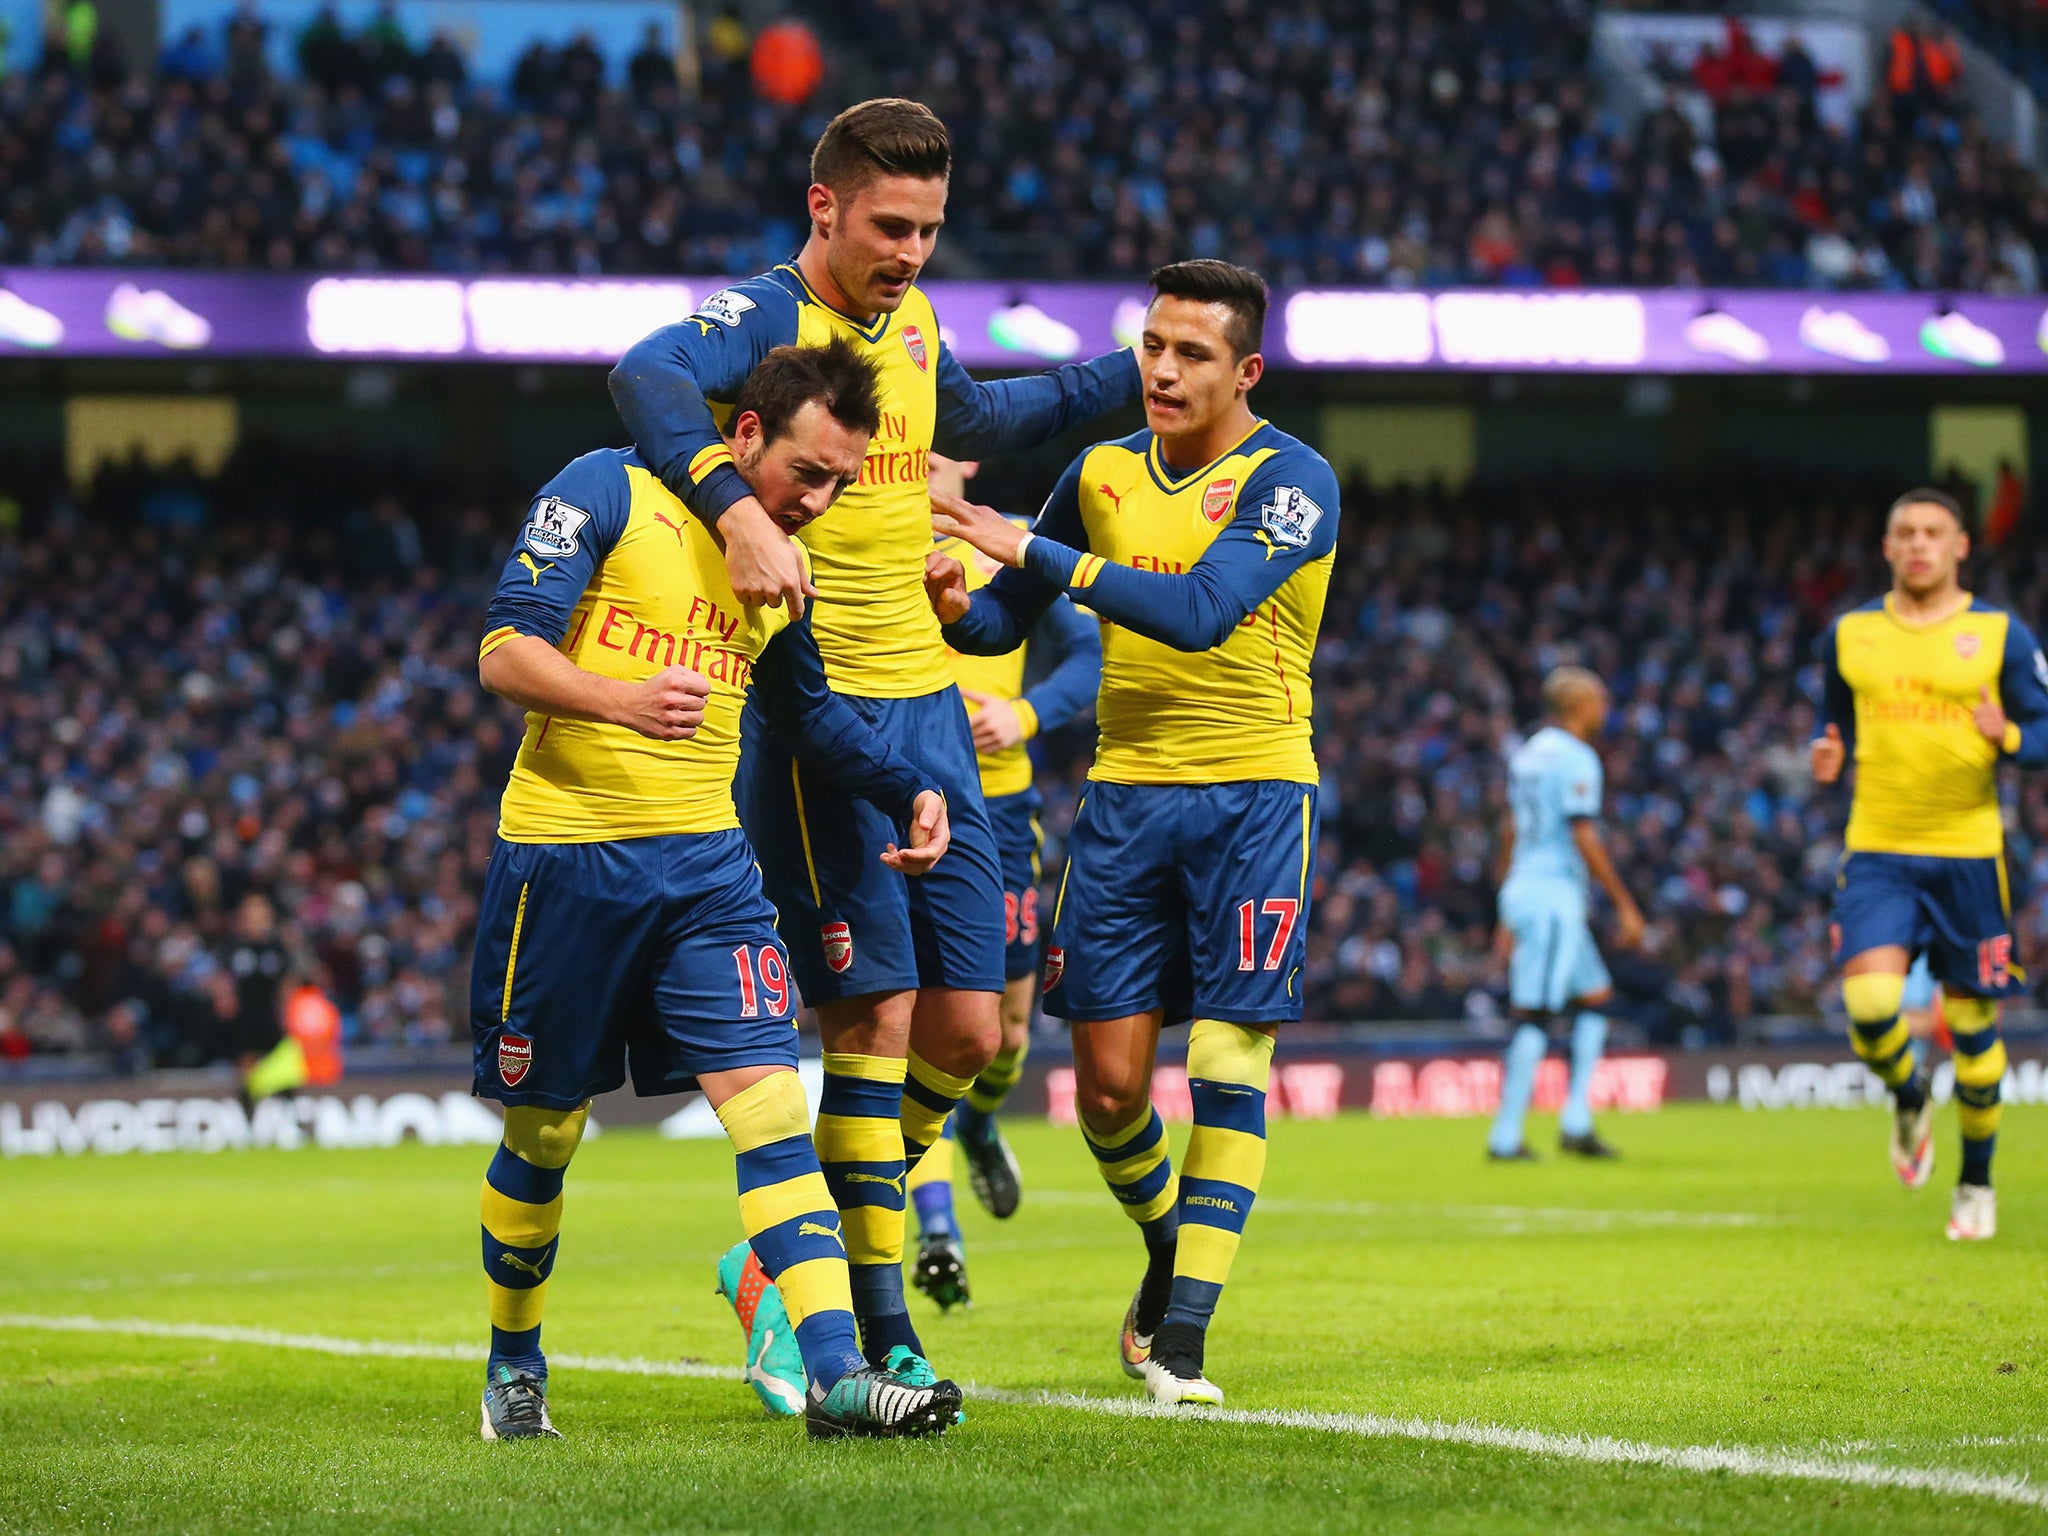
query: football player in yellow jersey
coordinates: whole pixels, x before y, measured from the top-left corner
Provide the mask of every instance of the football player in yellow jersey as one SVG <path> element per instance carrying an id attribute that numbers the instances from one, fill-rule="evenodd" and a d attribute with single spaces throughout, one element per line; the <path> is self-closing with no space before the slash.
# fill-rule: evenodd
<path id="1" fill-rule="evenodd" d="M 1048 610 L 1027 645 L 1000 657 L 951 655 L 955 675 L 969 705 L 982 786 L 1003 869 L 1006 986 L 1001 1005 L 1002 1046 L 947 1123 L 945 1133 L 911 1172 L 909 1187 L 919 1238 L 912 1283 L 946 1310 L 971 1298 L 953 1200 L 953 1155 L 956 1144 L 966 1155 L 971 1186 L 982 1206 L 1000 1220 L 1013 1215 L 1021 1198 L 1021 1173 L 995 1115 L 1020 1077 L 1028 1049 L 1041 954 L 1038 884 L 1042 835 L 1037 816 L 1041 803 L 1025 743 L 1042 732 L 1060 727 L 1093 702 L 1101 676 L 1100 628 L 1092 618 L 1064 599 Z M 987 583 L 1002 567 L 959 540 L 946 540 L 935 546 L 935 565 L 962 564 L 970 591 Z M 930 480 L 934 489 L 958 497 L 979 466 L 933 455 Z M 1027 652 L 1044 673 L 1028 693 L 1024 687 Z"/>
<path id="2" fill-rule="evenodd" d="M 1264 1170 L 1265 1099 L 1277 1025 L 1299 1020 L 1319 774 L 1311 743 L 1311 662 L 1335 553 L 1338 485 L 1322 456 L 1252 414 L 1246 396 L 1259 380 L 1267 288 L 1255 272 L 1202 259 L 1157 270 L 1140 349 L 1148 430 L 1088 449 L 1066 471 L 1028 535 L 991 510 L 935 494 L 934 524 L 1011 568 L 969 599 L 960 581 L 933 584 L 949 640 L 963 652 L 1005 652 L 1062 592 L 1104 620 L 1099 750 L 1071 833 L 1046 963 L 1044 1007 L 1072 1022 L 1079 1118 L 1107 1183 L 1145 1234 L 1150 1262 L 1122 1329 L 1122 1366 L 1162 1402 L 1220 1404 L 1223 1394 L 1204 1374 L 1205 1336 Z M 1186 1053 L 1195 1121 L 1177 1188 L 1149 1088 L 1161 1025 L 1192 1020 Z"/>
<path id="3" fill-rule="evenodd" d="M 856 1343 L 845 1242 L 814 1148 L 796 1065 L 795 1002 L 783 947 L 732 800 L 742 706 L 750 697 L 769 709 L 813 770 L 903 816 L 912 834 L 884 856 L 907 875 L 927 871 L 946 847 L 946 813 L 938 785 L 899 756 L 828 689 L 809 626 L 780 610 L 738 601 L 715 541 L 630 451 L 604 450 L 577 459 L 540 491 L 491 603 L 478 666 L 483 686 L 529 711 L 480 902 L 472 981 L 476 1093 L 505 1105 L 505 1133 L 482 1188 L 483 1250 L 492 1328 L 481 1424 L 484 1439 L 551 1437 L 540 1314 L 557 1253 L 564 1178 L 594 1096 L 632 1081 L 642 1095 L 702 1088 L 735 1145 L 743 1226 L 763 1269 L 780 1281 L 771 1323 L 750 1340 L 750 1378 L 772 1411 L 805 1415 L 812 1436 L 935 1434 L 951 1423 L 961 1398 L 951 1382 L 912 1386 L 864 1359 Z M 820 515 L 856 476 L 878 413 L 874 373 L 852 347 L 773 351 L 741 387 L 732 438 L 735 461 L 764 505 L 793 527 Z M 777 1374 L 761 1356 L 793 1341 L 799 1362 Z"/>
<path id="4" fill-rule="evenodd" d="M 1835 908 L 1836 946 L 1854 1049 L 1894 1094 L 1891 1163 L 1908 1188 L 1924 1186 L 1932 1171 L 1931 1105 L 1900 1013 L 1910 965 L 1923 954 L 1944 992 L 1962 1134 L 1962 1169 L 1946 1234 L 1956 1240 L 1991 1238 L 1997 1226 L 1990 1174 L 2007 1052 L 1998 1032 L 1998 998 L 2024 993 L 2024 978 L 2013 949 L 1996 769 L 2006 760 L 2033 767 L 2048 762 L 2048 663 L 2022 621 L 1962 589 L 1958 571 L 1970 547 L 1960 505 L 1944 492 L 1920 488 L 1901 497 L 1889 510 L 1883 544 L 1894 582 L 1886 597 L 1837 618 L 1818 644 L 1824 686 L 1823 733 L 1810 744 L 1814 777 L 1823 784 L 1835 783 L 1852 754 L 1857 770 Z"/>
<path id="5" fill-rule="evenodd" d="M 937 1138 L 949 1111 L 997 1052 L 1004 977 L 1002 875 L 983 804 L 967 716 L 922 586 L 931 533 L 925 476 L 933 448 L 965 459 L 1034 446 L 1137 396 L 1137 371 L 1128 351 L 1033 377 L 977 384 L 944 344 L 932 305 L 915 284 L 943 221 L 951 153 L 943 124 L 919 103 L 878 99 L 848 109 L 828 124 L 813 153 L 808 240 L 792 262 L 709 297 L 693 317 L 636 343 L 611 376 L 614 399 L 647 465 L 723 541 L 735 594 L 800 610 L 806 592 L 798 552 L 735 473 L 719 429 L 741 380 L 771 346 L 843 337 L 871 359 L 881 376 L 881 424 L 839 515 L 804 532 L 817 598 L 814 621 L 830 687 L 946 791 L 954 838 L 951 855 L 930 877 L 908 883 L 875 856 L 905 831 L 891 816 L 824 783 L 798 762 L 757 710 L 749 711 L 737 797 L 806 1002 L 817 1010 L 825 1051 L 825 1114 L 817 1138 L 827 1177 L 844 1211 L 864 1348 L 877 1363 L 901 1347 L 919 1358 L 909 1379 L 923 1379 L 922 1351 L 903 1298 L 904 1170 Z M 893 1147 L 872 1120 L 882 1092 L 898 1092 L 902 1128 Z"/>

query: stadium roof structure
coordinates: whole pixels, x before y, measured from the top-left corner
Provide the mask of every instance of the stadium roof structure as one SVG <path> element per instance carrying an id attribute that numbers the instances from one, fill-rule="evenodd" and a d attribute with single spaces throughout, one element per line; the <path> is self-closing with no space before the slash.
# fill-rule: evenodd
<path id="1" fill-rule="evenodd" d="M 1360 371 L 1513 371 L 1598 373 L 1927 375 L 2048 373 L 2048 298 L 1891 292 L 1490 289 L 1303 289 L 1278 292 L 1266 350 L 1271 367 Z M 177 270 L 0 268 L 0 356 L 228 358 L 608 363 L 649 330 L 691 316 L 729 277 L 584 278 L 241 274 Z M 1028 368 L 1097 354 L 1136 341 L 1148 292 L 1142 283 L 939 282 L 927 284 L 955 355 L 974 368 Z"/>

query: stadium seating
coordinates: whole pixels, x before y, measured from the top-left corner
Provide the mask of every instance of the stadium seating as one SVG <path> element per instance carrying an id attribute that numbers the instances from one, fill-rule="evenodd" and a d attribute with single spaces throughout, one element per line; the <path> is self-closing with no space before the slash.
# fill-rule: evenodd
<path id="1" fill-rule="evenodd" d="M 875 87 L 919 96 L 947 117 L 960 151 L 943 271 L 1027 276 L 1124 275 L 1184 255 L 1226 252 L 1290 282 L 1890 286 L 2034 290 L 2048 249 L 2048 199 L 2037 177 L 1984 132 L 1949 81 L 1908 70 L 1902 93 L 1885 79 L 1848 134 L 1818 121 L 1812 60 L 1755 53 L 1673 82 L 1673 100 L 1628 127 L 1596 110 L 1586 9 L 1563 0 L 1343 0 L 1339 4 L 1049 5 L 1024 18 L 984 0 L 853 0 L 807 7 L 832 67 L 818 93 L 795 105 L 758 94 L 748 38 L 730 16 L 710 28 L 691 90 L 652 42 L 619 71 L 586 42 L 530 48 L 508 80 L 472 81 L 447 41 L 321 26 L 298 40 L 299 79 L 272 76 L 260 23 L 241 16 L 221 38 L 181 34 L 146 81 L 49 53 L 38 77 L 0 81 L 0 262 L 168 264 L 332 269 L 610 272 L 756 270 L 796 245 L 808 147 L 826 110 Z"/>
<path id="2" fill-rule="evenodd" d="M 236 954 L 276 951 L 334 991 L 353 1041 L 432 1044 L 463 1032 L 469 927 L 519 718 L 476 688 L 478 620 L 502 553 L 512 488 L 447 487 L 411 469 L 246 445 L 217 479 L 110 469 L 81 503 L 45 474 L 0 470 L 0 657 L 9 794 L 0 803 L 0 1056 L 87 1049 L 182 1065 L 238 1051 L 238 1011 L 263 1005 Z M 1810 793 L 1802 749 L 1811 727 L 1809 641 L 1830 614 L 1879 586 L 1874 518 L 1895 487 L 1734 479 L 1703 489 L 1378 492 L 1354 483 L 1318 668 L 1325 819 L 1307 983 L 1310 1019 L 1380 1020 L 1496 1017 L 1490 938 L 1496 826 L 1504 804 L 1503 744 L 1533 721 L 1542 671 L 1576 658 L 1612 680 L 1619 704 L 1607 740 L 1609 825 L 1621 868 L 1652 918 L 1648 954 L 1615 963 L 1625 1014 L 1659 1035 L 1718 1034 L 1749 1014 L 1817 1011 L 1826 965 L 1826 910 L 1844 798 Z M 2048 885 L 2048 780 L 2028 778 L 2010 854 L 2021 891 Z M 1054 883 L 1086 746 L 1069 735 L 1047 769 L 1048 880 Z M 2048 569 L 2000 553 L 1978 583 L 2032 613 L 2048 602 Z M 2030 899 L 2017 927 L 2026 948 L 2048 933 L 2048 912 Z M 276 934 L 251 933 L 250 895 L 275 904 Z M 296 486 L 292 521 L 277 516 L 280 485 Z"/>

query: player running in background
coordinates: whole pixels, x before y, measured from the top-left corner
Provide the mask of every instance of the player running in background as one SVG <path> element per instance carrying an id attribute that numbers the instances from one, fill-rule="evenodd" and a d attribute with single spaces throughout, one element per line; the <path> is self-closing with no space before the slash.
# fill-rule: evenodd
<path id="1" fill-rule="evenodd" d="M 732 800 L 742 706 L 751 697 L 769 711 L 811 770 L 881 804 L 911 828 L 906 847 L 878 855 L 904 875 L 927 871 L 946 848 L 946 808 L 936 783 L 901 758 L 829 690 L 807 622 L 735 598 L 716 542 L 629 450 L 601 450 L 577 459 L 539 493 L 490 607 L 478 665 L 484 687 L 528 710 L 480 903 L 472 985 L 476 1093 L 506 1105 L 504 1135 L 482 1188 L 483 1256 L 493 1325 L 481 1419 L 484 1439 L 552 1436 L 540 1331 L 547 1285 L 557 1256 L 564 1176 L 587 1119 L 589 1100 L 631 1078 L 642 1095 L 702 1088 L 736 1148 L 742 1224 L 767 1273 L 775 1276 L 809 1391 L 792 1395 L 750 1358 L 749 1373 L 771 1409 L 806 1415 L 811 1435 L 940 1433 L 961 1400 L 951 1382 L 912 1387 L 863 1359 L 856 1342 L 845 1243 L 815 1152 L 796 1066 L 795 1002 L 782 943 Z M 730 454 L 759 502 L 792 529 L 820 515 L 856 477 L 878 413 L 874 372 L 851 346 L 772 351 L 739 389 Z"/>
<path id="2" fill-rule="evenodd" d="M 1852 1045 L 1894 1096 L 1891 1164 L 1909 1189 L 1924 1186 L 1933 1171 L 1932 1106 L 1900 1013 L 1909 965 L 1923 952 L 1943 992 L 1943 1015 L 1951 1035 L 1963 1160 L 1946 1234 L 1953 1240 L 1988 1239 L 1997 1231 L 1991 1171 L 2007 1052 L 1998 1032 L 1998 998 L 2024 993 L 2024 976 L 2013 949 L 1996 768 L 2007 759 L 2030 768 L 2048 762 L 2048 669 L 2033 635 L 2019 619 L 1963 590 L 1958 573 L 1970 547 L 1960 504 L 1942 491 L 1917 488 L 1889 508 L 1883 546 L 1894 584 L 1886 597 L 1838 617 L 1817 646 L 1824 686 L 1823 733 L 1811 743 L 1811 766 L 1819 784 L 1835 783 L 1852 753 L 1857 770 L 1835 905 L 1836 943 Z"/>
<path id="3" fill-rule="evenodd" d="M 938 1136 L 949 1112 L 998 1052 L 1005 976 L 1001 864 L 983 804 L 969 721 L 922 584 L 931 538 L 926 467 L 933 446 L 963 459 L 1030 447 L 1136 397 L 1137 371 L 1127 352 L 1028 378 L 977 384 L 944 345 L 932 306 L 915 284 L 943 222 L 951 154 L 943 124 L 917 102 L 878 99 L 848 109 L 830 122 L 813 152 L 808 241 L 794 261 L 710 297 L 690 320 L 654 333 L 629 351 L 611 377 L 614 399 L 647 464 L 723 542 L 734 592 L 744 601 L 800 607 L 811 592 L 798 552 L 734 471 L 718 428 L 747 372 L 775 344 L 841 337 L 872 360 L 881 378 L 881 427 L 838 516 L 805 535 L 818 600 L 814 621 L 830 687 L 944 790 L 953 826 L 953 853 L 934 874 L 912 884 L 877 861 L 878 850 L 904 836 L 901 823 L 801 766 L 759 710 L 749 710 L 737 795 L 805 1002 L 817 1010 L 826 1060 L 818 1149 L 843 1216 L 864 1348 L 872 1362 L 901 1358 L 906 1380 L 933 1379 L 903 1300 L 904 1173 Z M 762 1281 L 750 1266 L 739 1277 L 747 1294 Z"/>
<path id="4" fill-rule="evenodd" d="M 1204 1376 L 1205 1338 L 1265 1167 L 1265 1099 L 1277 1025 L 1299 1020 L 1318 786 L 1309 670 L 1334 558 L 1338 517 L 1337 480 L 1322 456 L 1251 413 L 1246 396 L 1259 380 L 1267 288 L 1255 272 L 1200 259 L 1158 269 L 1140 349 L 1148 430 L 1088 449 L 1066 470 L 1029 534 L 993 511 L 936 495 L 934 524 L 1012 568 L 969 599 L 959 572 L 934 586 L 954 646 L 987 655 L 1010 651 L 1063 592 L 1105 621 L 1099 750 L 1071 832 L 1046 964 L 1044 1008 L 1072 1022 L 1079 1119 L 1106 1182 L 1144 1232 L 1149 1264 L 1121 1331 L 1121 1363 L 1159 1402 L 1220 1404 L 1223 1392 Z M 1178 1186 L 1149 1089 L 1162 1024 L 1192 1021 L 1186 1053 L 1195 1120 Z"/>
<path id="5" fill-rule="evenodd" d="M 1569 1090 L 1559 1127 L 1561 1152 L 1609 1159 L 1617 1153 L 1594 1132 L 1590 1096 L 1592 1080 L 1606 1041 L 1611 982 L 1588 923 L 1588 877 L 1598 881 L 1616 909 L 1616 942 L 1628 949 L 1640 942 L 1644 925 L 1640 911 L 1614 869 L 1598 831 L 1604 768 L 1592 744 L 1604 727 L 1610 700 L 1601 680 L 1581 667 L 1560 667 L 1542 685 L 1547 721 L 1514 755 L 1509 766 L 1512 817 L 1504 838 L 1498 936 L 1509 949 L 1510 1005 L 1518 1022 L 1506 1051 L 1499 1110 L 1489 1136 L 1488 1155 L 1497 1160 L 1535 1160 L 1524 1139 L 1524 1124 L 1553 1019 L 1571 1011 Z"/>
<path id="6" fill-rule="evenodd" d="M 1059 728 L 1094 701 L 1101 674 L 1101 641 L 1095 620 L 1063 600 L 1048 610 L 1028 645 L 998 658 L 951 653 L 955 676 L 968 702 L 984 797 L 1002 863 L 1007 980 L 1001 1007 L 1002 1041 L 995 1059 L 976 1079 L 942 1135 L 911 1173 L 909 1189 L 920 1235 L 912 1282 L 944 1309 L 970 1300 L 964 1253 L 954 1212 L 952 1177 L 955 1140 L 966 1155 L 971 1184 L 980 1203 L 999 1220 L 1014 1214 L 1022 1194 L 1018 1165 L 994 1117 L 1021 1074 L 1028 1048 L 1041 956 L 1038 886 L 1042 837 L 1037 815 L 1041 804 L 1025 742 L 1043 731 Z M 1002 567 L 957 539 L 940 543 L 938 556 L 962 562 L 969 591 L 986 584 Z M 930 481 L 933 489 L 958 498 L 979 466 L 933 455 Z M 1056 660 L 1035 688 L 1023 690 L 1027 653 L 1041 661 L 1048 651 Z"/>

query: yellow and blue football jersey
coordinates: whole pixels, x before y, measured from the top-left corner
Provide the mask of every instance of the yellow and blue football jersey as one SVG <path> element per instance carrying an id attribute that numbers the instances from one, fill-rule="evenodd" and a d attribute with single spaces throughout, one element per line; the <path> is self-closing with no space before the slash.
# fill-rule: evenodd
<path id="1" fill-rule="evenodd" d="M 748 493 L 719 432 L 748 373 L 774 346 L 846 338 L 873 362 L 880 379 L 881 420 L 858 481 L 827 516 L 802 533 L 819 597 L 813 621 L 831 685 L 838 691 L 869 698 L 917 698 L 953 682 L 945 646 L 922 586 L 923 563 L 931 544 L 927 473 L 931 450 L 971 459 L 1032 447 L 1137 396 L 1137 371 L 1128 351 L 1031 377 L 977 384 L 946 348 L 930 300 L 913 285 L 898 309 L 863 323 L 832 309 L 812 292 L 793 263 L 710 296 L 691 319 L 652 334 L 628 352 L 611 377 L 615 400 L 647 463 L 707 523 Z"/>
<path id="2" fill-rule="evenodd" d="M 1150 431 L 1091 447 L 1068 467 L 1037 520 L 1022 570 L 1002 572 L 947 636 L 962 651 L 1003 649 L 1062 592 L 1093 610 L 1103 621 L 1104 657 L 1098 712 L 1100 741 L 1091 779 L 1126 784 L 1197 784 L 1272 779 L 1314 785 L 1312 660 L 1335 554 L 1339 491 L 1329 463 L 1305 444 L 1261 420 L 1242 441 L 1208 465 L 1180 473 L 1170 468 Z"/>
<path id="3" fill-rule="evenodd" d="M 658 742 L 623 726 L 531 714 L 501 804 L 500 836 L 510 843 L 569 843 L 719 831 L 739 826 L 732 793 L 743 706 L 758 677 L 761 701 L 804 749 L 856 793 L 879 795 L 894 811 L 930 785 L 827 691 L 807 619 L 792 625 L 782 608 L 742 605 L 732 592 L 722 555 L 711 535 L 629 450 L 602 450 L 580 457 L 545 486 L 533 504 L 489 608 L 480 657 L 518 633 L 542 637 L 585 671 L 628 682 L 643 681 L 673 664 L 692 668 L 712 684 L 702 723 L 691 739 Z"/>
<path id="4" fill-rule="evenodd" d="M 1975 598 L 1939 624 L 1916 625 L 1899 618 L 1889 597 L 1841 615 L 1818 642 L 1824 689 L 1823 726 L 1835 724 L 1854 753 L 1856 778 L 1845 844 L 1848 851 L 1958 858 L 1996 857 L 2002 851 L 2003 831 L 1996 782 L 1996 766 L 2007 757 L 2029 767 L 2048 762 L 2048 665 L 2028 627 L 2005 611 Z M 2003 743 L 1990 742 L 1976 728 L 1974 713 L 1987 690 L 2009 717 Z"/>

